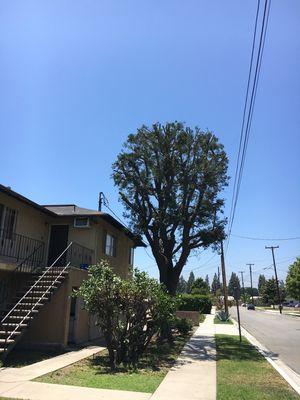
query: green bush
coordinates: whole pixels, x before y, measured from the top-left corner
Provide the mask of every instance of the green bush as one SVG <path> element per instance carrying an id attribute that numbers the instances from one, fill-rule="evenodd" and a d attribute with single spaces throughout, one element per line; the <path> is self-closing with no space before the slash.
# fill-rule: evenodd
<path id="1" fill-rule="evenodd" d="M 83 282 L 79 290 L 74 293 L 83 299 L 85 309 L 91 314 L 97 316 L 97 323 L 105 338 L 110 360 L 110 366 L 113 371 L 121 363 L 130 366 L 135 366 L 151 341 L 156 336 L 164 334 L 175 318 L 175 300 L 166 293 L 163 288 L 155 279 L 151 278 L 144 272 L 134 269 L 130 280 L 123 279 L 115 274 L 106 261 L 101 260 L 99 264 L 89 267 L 89 278 Z"/>
<path id="2" fill-rule="evenodd" d="M 210 314 L 212 306 L 212 302 L 210 297 L 205 295 L 198 295 L 185 294 L 177 296 L 177 310 L 184 311 L 198 311 L 203 314 Z"/>
<path id="3" fill-rule="evenodd" d="M 205 295 L 199 295 L 185 294 L 177 297 L 177 309 L 181 311 L 198 311 L 203 314 L 209 314 L 211 311 L 212 303 L 210 297 Z"/>
<path id="4" fill-rule="evenodd" d="M 180 334 L 186 336 L 192 330 L 193 326 L 193 324 L 191 320 L 185 318 L 181 318 L 177 317 L 174 322 L 174 329 Z"/>

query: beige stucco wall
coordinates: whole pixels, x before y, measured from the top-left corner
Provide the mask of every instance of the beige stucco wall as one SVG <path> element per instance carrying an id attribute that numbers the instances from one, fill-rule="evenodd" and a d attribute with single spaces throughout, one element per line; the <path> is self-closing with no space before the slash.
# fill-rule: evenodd
<path id="1" fill-rule="evenodd" d="M 75 268 L 71 268 L 68 276 L 60 288 L 55 293 L 49 302 L 44 305 L 34 319 L 29 328 L 20 341 L 19 346 L 23 347 L 43 345 L 55 345 L 59 347 L 64 347 L 68 345 L 71 297 L 72 289 L 80 286 L 83 281 L 89 277 L 87 271 L 80 270 Z M 97 338 L 101 336 L 99 330 L 94 328 L 93 320 L 83 308 L 82 301 L 78 298 L 76 310 L 76 316 L 74 336 L 75 343 L 83 343 Z"/>
<path id="2" fill-rule="evenodd" d="M 107 259 L 115 272 L 124 278 L 128 277 L 129 267 L 129 251 L 130 247 L 134 247 L 134 242 L 126 235 L 121 231 L 105 221 L 98 217 L 94 217 L 90 219 L 90 227 L 86 228 L 74 228 L 74 216 L 70 217 L 59 217 L 55 224 L 69 225 L 69 242 L 72 241 L 88 248 L 94 250 L 94 258 L 93 262 L 96 263 L 102 259 Z M 103 253 L 103 238 L 105 230 L 117 238 L 117 252 L 116 257 L 112 257 L 108 256 Z"/>
<path id="3" fill-rule="evenodd" d="M 99 217 L 94 217 L 90 218 L 90 228 L 74 228 L 74 217 L 55 217 L 45 214 L 34 208 L 18 200 L 11 197 L 4 193 L 0 192 L 0 203 L 17 211 L 16 233 L 29 237 L 33 239 L 40 240 L 45 243 L 45 264 L 47 260 L 50 232 L 52 224 L 57 225 L 61 224 L 69 226 L 69 242 L 72 241 L 95 251 L 95 258 L 93 262 L 97 262 L 102 258 L 106 258 L 117 273 L 124 277 L 128 277 L 129 259 L 129 249 L 134 246 L 133 241 L 121 231 Z M 103 240 L 104 230 L 117 237 L 117 253 L 116 257 L 106 256 L 103 252 Z M 8 269 L 9 266 L 5 265 L 0 261 L 0 269 Z"/>
<path id="4" fill-rule="evenodd" d="M 52 217 L 20 201 L 11 197 L 4 193 L 0 192 L 0 203 L 17 211 L 17 216 L 15 230 L 16 233 L 22 235 L 29 237 L 29 238 L 41 241 L 45 243 L 45 246 L 47 246 L 49 234 L 49 226 L 53 219 Z M 4 265 L 1 267 L 4 269 Z M 46 258 L 46 251 L 45 256 Z"/>

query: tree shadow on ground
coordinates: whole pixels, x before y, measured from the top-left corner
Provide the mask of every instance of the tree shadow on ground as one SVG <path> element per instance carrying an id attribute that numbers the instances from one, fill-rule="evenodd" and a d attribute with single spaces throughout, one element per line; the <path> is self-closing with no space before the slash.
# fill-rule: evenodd
<path id="1" fill-rule="evenodd" d="M 170 343 L 166 341 L 162 343 L 155 341 L 149 345 L 148 349 L 138 362 L 135 368 L 120 364 L 115 371 L 115 373 L 135 371 L 159 371 L 166 368 L 171 368 L 175 363 L 178 356 L 181 352 L 188 338 L 179 335 L 174 338 L 174 342 Z M 97 368 L 97 374 L 102 374 L 111 373 L 109 365 L 109 359 L 107 351 L 93 357 L 88 360 L 91 366 Z"/>

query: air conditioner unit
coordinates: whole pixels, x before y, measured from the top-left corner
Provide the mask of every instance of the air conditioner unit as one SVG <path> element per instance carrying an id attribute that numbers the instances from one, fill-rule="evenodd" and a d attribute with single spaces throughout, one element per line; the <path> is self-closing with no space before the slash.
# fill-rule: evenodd
<path id="1" fill-rule="evenodd" d="M 88 228 L 90 226 L 89 222 L 89 217 L 75 217 L 74 220 L 74 227 L 77 228 Z"/>

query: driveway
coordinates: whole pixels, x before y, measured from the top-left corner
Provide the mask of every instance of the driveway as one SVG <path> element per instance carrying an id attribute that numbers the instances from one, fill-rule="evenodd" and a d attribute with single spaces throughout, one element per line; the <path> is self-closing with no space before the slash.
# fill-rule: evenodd
<path id="1" fill-rule="evenodd" d="M 300 375 L 300 317 L 295 317 L 286 315 L 274 314 L 261 311 L 253 311 L 240 307 L 241 325 L 260 342 L 271 352 L 277 354 L 279 359 Z M 232 307 L 230 311 L 231 315 L 236 319 L 236 308 Z"/>

